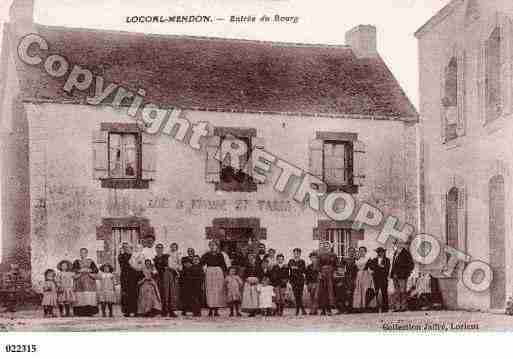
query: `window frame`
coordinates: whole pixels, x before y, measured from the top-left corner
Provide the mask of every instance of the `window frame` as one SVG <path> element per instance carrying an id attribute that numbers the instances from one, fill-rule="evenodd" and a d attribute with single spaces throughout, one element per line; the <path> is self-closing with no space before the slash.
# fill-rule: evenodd
<path id="1" fill-rule="evenodd" d="M 251 161 L 251 156 L 253 149 L 253 140 L 256 136 L 257 132 L 255 128 L 234 127 L 214 127 L 214 136 L 219 136 L 220 140 L 219 145 L 221 149 L 223 141 L 228 136 L 232 136 L 238 139 L 247 139 L 248 145 L 247 161 Z M 257 191 L 257 183 L 250 174 L 243 173 L 246 180 L 243 182 L 239 182 L 239 186 L 223 181 L 223 172 L 224 168 L 221 161 L 220 166 L 219 182 L 215 184 L 215 191 L 234 192 L 239 192 L 244 193 Z"/>
<path id="2" fill-rule="evenodd" d="M 142 160 L 142 131 L 136 123 L 102 123 L 99 130 L 107 132 L 107 171 L 108 177 L 100 179 L 102 188 L 131 189 L 148 189 L 150 180 L 142 178 L 142 169 L 143 165 Z M 135 135 L 136 155 L 137 169 L 134 177 L 111 177 L 111 171 L 110 167 L 111 163 L 110 138 L 110 134 L 119 134 L 123 135 L 130 134 Z"/>
<path id="3" fill-rule="evenodd" d="M 322 132 L 318 131 L 316 134 L 316 139 L 322 140 L 323 144 L 322 151 L 322 180 L 326 185 L 326 190 L 328 193 L 340 191 L 353 194 L 358 192 L 358 187 L 354 183 L 354 142 L 356 142 L 358 138 L 356 133 L 342 132 Z M 325 170 L 326 172 L 325 155 L 325 144 L 327 143 L 343 144 L 346 146 L 345 151 L 345 159 L 350 158 L 344 162 L 347 162 L 348 168 L 344 168 L 344 172 L 348 179 L 346 184 L 338 185 L 334 184 L 330 184 L 326 181 L 326 177 Z"/>

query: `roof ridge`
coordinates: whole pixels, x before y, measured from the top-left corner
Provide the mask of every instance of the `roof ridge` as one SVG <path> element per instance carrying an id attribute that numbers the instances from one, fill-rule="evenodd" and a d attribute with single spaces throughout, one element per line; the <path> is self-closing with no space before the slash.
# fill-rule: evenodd
<path id="1" fill-rule="evenodd" d="M 265 40 L 236 38 L 231 38 L 204 36 L 184 34 L 167 34 L 151 33 L 137 32 L 121 30 L 94 28 L 69 27 L 54 25 L 48 25 L 35 23 L 35 27 L 41 27 L 53 30 L 84 31 L 99 33 L 106 33 L 124 35 L 137 36 L 155 38 L 182 39 L 186 40 L 211 41 L 230 42 L 263 44 L 276 45 L 286 47 L 302 47 L 309 48 L 322 47 L 329 48 L 352 49 L 351 46 L 344 44 L 309 43 Z"/>

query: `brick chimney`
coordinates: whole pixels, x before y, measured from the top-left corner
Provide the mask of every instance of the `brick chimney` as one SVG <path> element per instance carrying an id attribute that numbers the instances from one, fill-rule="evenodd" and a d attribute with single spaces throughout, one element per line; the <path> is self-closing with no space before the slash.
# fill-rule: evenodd
<path id="1" fill-rule="evenodd" d="M 376 27 L 372 25 L 359 25 L 346 32 L 345 38 L 346 44 L 352 48 L 358 58 L 369 58 L 378 56 L 377 49 L 377 34 Z"/>

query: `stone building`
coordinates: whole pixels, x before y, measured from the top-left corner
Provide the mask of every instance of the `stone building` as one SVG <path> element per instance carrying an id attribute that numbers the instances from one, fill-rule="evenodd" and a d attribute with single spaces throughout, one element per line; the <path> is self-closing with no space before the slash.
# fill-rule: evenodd
<path id="1" fill-rule="evenodd" d="M 294 194 L 277 192 L 273 185 L 281 173 L 273 172 L 265 183 L 212 159 L 210 155 L 228 139 L 236 138 L 251 148 L 264 149 L 326 181 L 329 191 L 346 191 L 414 225 L 418 222 L 417 112 L 376 50 L 376 28 L 369 25 L 359 26 L 346 33 L 346 46 L 334 46 L 159 35 L 57 27 L 34 24 L 32 0 L 15 1 L 13 20 L 5 28 L 1 65 L 2 81 L 3 167 L 2 173 L 3 263 L 22 262 L 31 268 L 33 284 L 37 287 L 45 268 L 54 267 L 59 259 L 77 257 L 79 248 L 86 247 L 99 263 L 115 262 L 120 241 L 129 241 L 134 244 L 147 234 L 154 234 L 157 241 L 167 245 L 176 241 L 183 253 L 190 246 L 201 252 L 206 251 L 208 240 L 214 238 L 230 249 L 264 243 L 289 257 L 293 247 L 301 247 L 305 254 L 318 247 L 319 239 L 331 241 L 338 256 L 344 256 L 350 246 L 366 245 L 371 250 L 376 247 L 374 230 L 353 230 L 351 221 L 336 222 L 292 199 Z M 88 69 L 105 80 L 135 92 L 143 88 L 145 99 L 161 107 L 181 109 L 177 122 L 209 123 L 210 136 L 198 152 L 185 145 L 192 135 L 184 132 L 183 142 L 175 139 L 185 127 L 176 127 L 174 136 L 144 134 L 127 112 L 130 106 L 122 100 L 119 105 L 92 105 L 85 100 L 94 90 L 67 92 L 64 86 L 66 76 L 50 76 L 42 64 L 30 66 L 20 60 L 17 53 L 18 42 L 28 33 L 36 33 L 47 41 L 49 49 L 31 47 L 29 56 L 61 55 L 70 63 Z M 49 66 L 54 75 L 60 69 Z"/>
<path id="2" fill-rule="evenodd" d="M 444 285 L 448 305 L 453 308 L 504 309 L 506 294 L 513 291 L 513 248 L 511 243 L 512 229 L 511 185 L 513 109 L 513 2 L 505 0 L 453 0 L 418 30 L 420 75 L 420 111 L 423 137 L 421 170 L 424 174 L 421 183 L 423 197 L 421 209 L 424 218 L 421 229 L 440 238 L 443 242 L 491 265 L 495 277 L 489 290 L 479 293 L 468 290 L 458 279 L 461 273 L 461 266 Z M 430 269 L 440 269 L 444 264 L 439 262 Z"/>

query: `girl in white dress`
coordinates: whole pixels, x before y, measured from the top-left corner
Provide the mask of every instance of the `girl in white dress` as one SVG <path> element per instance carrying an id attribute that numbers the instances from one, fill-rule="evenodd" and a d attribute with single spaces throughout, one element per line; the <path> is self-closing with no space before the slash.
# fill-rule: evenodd
<path id="1" fill-rule="evenodd" d="M 269 277 L 265 276 L 262 280 L 262 284 L 258 285 L 259 303 L 259 307 L 263 316 L 271 316 L 273 307 L 273 298 L 275 295 L 273 286 L 270 285 L 270 281 Z"/>

